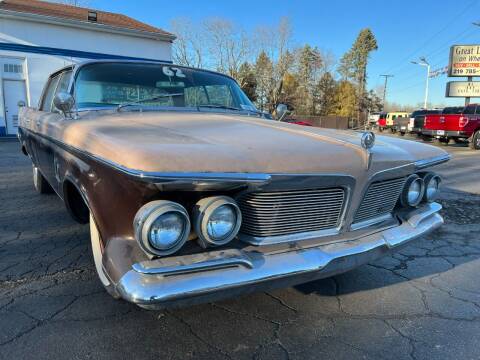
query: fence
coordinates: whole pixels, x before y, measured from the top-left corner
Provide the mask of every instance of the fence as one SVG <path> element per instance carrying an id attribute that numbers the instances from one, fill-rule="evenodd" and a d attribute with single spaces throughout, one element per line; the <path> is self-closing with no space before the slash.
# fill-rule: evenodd
<path id="1" fill-rule="evenodd" d="M 297 115 L 291 115 L 287 117 L 286 121 L 291 122 L 293 121 L 298 122 L 304 122 L 316 127 L 320 127 L 338 129 L 348 129 L 352 127 L 352 125 L 348 117 L 336 116 L 319 116 Z"/>

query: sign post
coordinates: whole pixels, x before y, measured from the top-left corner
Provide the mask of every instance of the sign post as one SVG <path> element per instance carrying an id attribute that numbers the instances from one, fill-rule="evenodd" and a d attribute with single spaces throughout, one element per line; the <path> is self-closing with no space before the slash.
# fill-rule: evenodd
<path id="1" fill-rule="evenodd" d="M 467 77 L 467 81 L 451 82 L 447 82 L 446 97 L 465 97 L 465 106 L 469 105 L 471 97 L 480 97 L 480 82 L 474 82 L 473 77 L 480 77 L 480 45 L 453 45 L 450 49 L 448 72 L 448 77 Z"/>

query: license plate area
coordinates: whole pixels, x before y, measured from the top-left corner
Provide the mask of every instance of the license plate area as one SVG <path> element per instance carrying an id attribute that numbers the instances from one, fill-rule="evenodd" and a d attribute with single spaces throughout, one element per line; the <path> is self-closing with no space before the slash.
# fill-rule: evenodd
<path id="1" fill-rule="evenodd" d="M 441 136 L 445 135 L 445 131 L 443 130 L 437 130 L 436 133 L 437 135 L 441 135 Z"/>

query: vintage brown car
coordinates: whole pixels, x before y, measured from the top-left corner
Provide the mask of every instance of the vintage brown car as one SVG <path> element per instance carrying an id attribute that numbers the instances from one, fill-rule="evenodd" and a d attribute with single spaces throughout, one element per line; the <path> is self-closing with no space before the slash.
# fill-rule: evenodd
<path id="1" fill-rule="evenodd" d="M 67 67 L 51 75 L 45 87 L 38 109 L 23 107 L 20 113 L 19 138 L 23 152 L 32 159 L 34 186 L 39 193 L 54 191 L 62 198 L 70 215 L 80 223 L 90 224 L 93 258 L 100 280 L 110 294 L 150 309 L 191 304 L 277 287 L 288 286 L 348 271 L 399 248 L 443 223 L 436 198 L 440 183 L 439 175 L 425 169 L 448 160 L 448 153 L 432 146 L 386 137 L 375 138 L 373 133 L 303 127 L 268 119 L 254 107 L 232 78 L 217 73 L 162 63 L 127 61 L 91 61 Z"/>

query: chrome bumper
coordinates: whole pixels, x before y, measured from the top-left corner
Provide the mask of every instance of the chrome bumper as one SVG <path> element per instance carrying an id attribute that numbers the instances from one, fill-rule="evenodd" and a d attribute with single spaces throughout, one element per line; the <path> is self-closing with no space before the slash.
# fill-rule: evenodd
<path id="1" fill-rule="evenodd" d="M 237 250 L 214 251 L 202 254 L 185 256 L 175 262 L 163 260 L 153 260 L 135 264 L 120 280 L 116 287 L 119 294 L 125 299 L 146 308 L 156 309 L 168 306 L 183 306 L 201 302 L 206 302 L 267 289 L 290 286 L 330 276 L 347 271 L 378 258 L 443 224 L 443 219 L 438 213 L 442 206 L 437 203 L 431 203 L 414 210 L 398 214 L 401 223 L 397 226 L 352 240 L 302 248 L 300 241 L 295 248 L 269 252 Z"/>

